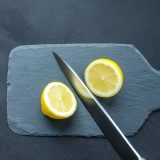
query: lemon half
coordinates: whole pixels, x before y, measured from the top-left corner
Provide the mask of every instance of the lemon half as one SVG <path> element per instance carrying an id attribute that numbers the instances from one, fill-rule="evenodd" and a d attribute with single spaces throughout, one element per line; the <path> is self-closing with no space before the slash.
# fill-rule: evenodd
<path id="1" fill-rule="evenodd" d="M 41 109 L 43 114 L 51 118 L 58 119 L 64 119 L 69 117 L 73 115 L 76 110 L 77 106 L 77 101 L 74 95 L 70 89 L 64 84 L 60 82 L 51 82 L 45 87 L 41 95 Z"/>
<path id="2" fill-rule="evenodd" d="M 101 97 L 111 97 L 117 94 L 120 90 L 123 84 L 123 79 L 124 81 L 123 74 L 123 73 L 121 69 L 117 63 L 111 60 L 102 58 L 100 59 L 95 60 L 88 65 L 85 71 L 84 75 L 85 81 L 88 87 L 94 95 Z"/>

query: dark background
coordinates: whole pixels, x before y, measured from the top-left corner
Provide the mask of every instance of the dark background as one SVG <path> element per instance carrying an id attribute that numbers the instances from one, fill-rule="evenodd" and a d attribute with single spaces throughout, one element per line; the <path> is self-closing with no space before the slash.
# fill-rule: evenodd
<path id="1" fill-rule="evenodd" d="M 75 138 L 63 137 L 59 138 L 53 137 L 31 137 L 16 135 L 7 127 L 6 102 L 7 93 L 6 90 L 6 81 L 8 60 L 8 56 L 11 49 L 19 45 L 27 44 L 56 43 L 102 43 L 129 43 L 134 45 L 139 49 L 155 69 L 160 70 L 160 0 L 145 0 L 143 1 L 135 0 L 82 0 L 26 0 L 0 0 L 0 160 L 51 160 L 55 159 L 62 160 L 120 160 L 105 138 Z M 129 138 L 135 147 L 143 156 L 149 160 L 160 160 L 160 112 L 158 111 L 153 113 L 142 127 L 139 133 L 134 136 Z"/>

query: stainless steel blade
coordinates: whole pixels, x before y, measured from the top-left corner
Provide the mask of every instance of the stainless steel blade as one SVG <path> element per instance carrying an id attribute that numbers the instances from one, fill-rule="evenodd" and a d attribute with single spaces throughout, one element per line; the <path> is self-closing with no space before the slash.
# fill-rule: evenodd
<path id="1" fill-rule="evenodd" d="M 99 102 L 83 82 L 72 68 L 62 59 L 55 53 L 53 51 L 53 54 L 55 58 L 61 69 L 72 86 L 81 100 L 88 111 L 99 127 L 103 133 L 107 138 L 115 150 L 123 160 L 144 160 L 134 148 L 113 120 L 107 112 L 102 106 Z"/>

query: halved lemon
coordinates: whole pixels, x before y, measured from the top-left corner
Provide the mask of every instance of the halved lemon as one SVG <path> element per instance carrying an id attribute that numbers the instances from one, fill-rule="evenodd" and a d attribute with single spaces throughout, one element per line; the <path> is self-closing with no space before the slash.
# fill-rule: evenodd
<path id="1" fill-rule="evenodd" d="M 58 119 L 63 119 L 67 118 L 71 116 L 75 113 L 77 106 L 77 101 L 72 91 L 64 84 L 60 82 L 51 82 L 45 87 L 41 95 L 41 109 L 43 114 L 51 118 Z"/>
<path id="2" fill-rule="evenodd" d="M 123 79 L 124 81 L 123 74 L 123 73 L 121 69 L 117 63 L 111 60 L 102 58 L 100 59 L 95 60 L 88 65 L 85 71 L 84 75 L 85 81 L 88 87 L 94 95 L 101 97 L 111 97 L 117 94 L 120 90 L 123 84 Z"/>

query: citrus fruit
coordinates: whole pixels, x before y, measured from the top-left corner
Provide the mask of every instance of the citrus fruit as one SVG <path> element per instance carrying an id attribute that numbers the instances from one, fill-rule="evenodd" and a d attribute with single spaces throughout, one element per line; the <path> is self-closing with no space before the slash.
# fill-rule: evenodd
<path id="1" fill-rule="evenodd" d="M 45 87 L 41 95 L 41 109 L 43 114 L 51 118 L 58 119 L 64 119 L 69 117 L 73 115 L 76 110 L 77 106 L 77 101 L 74 95 L 70 89 L 64 84 L 60 82 L 51 82 Z"/>
<path id="2" fill-rule="evenodd" d="M 117 63 L 111 60 L 102 58 L 100 59 L 95 60 L 88 65 L 85 71 L 84 75 L 85 81 L 88 87 L 94 95 L 101 97 L 111 97 L 117 94 L 120 90 L 123 84 L 123 73 L 121 69 Z"/>

